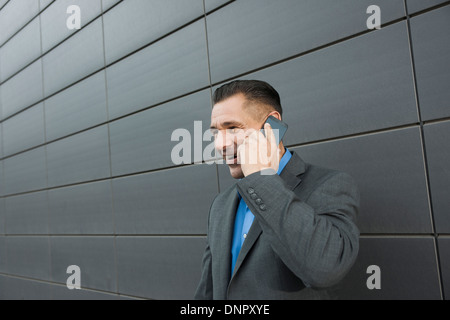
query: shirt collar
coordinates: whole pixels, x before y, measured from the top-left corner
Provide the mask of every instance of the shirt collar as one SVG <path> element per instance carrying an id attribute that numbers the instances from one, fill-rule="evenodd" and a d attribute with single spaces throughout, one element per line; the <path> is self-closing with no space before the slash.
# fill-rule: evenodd
<path id="1" fill-rule="evenodd" d="M 291 158 L 292 156 L 291 152 L 286 148 L 285 149 L 285 153 L 281 159 L 279 165 L 279 167 L 277 173 L 279 176 Z"/>

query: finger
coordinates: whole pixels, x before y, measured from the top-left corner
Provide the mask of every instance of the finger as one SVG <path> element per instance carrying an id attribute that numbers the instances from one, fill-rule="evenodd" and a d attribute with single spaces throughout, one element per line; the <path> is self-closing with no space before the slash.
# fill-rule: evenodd
<path id="1" fill-rule="evenodd" d="M 237 164 L 243 164 L 245 156 L 245 143 L 243 143 L 238 147 L 237 152 Z"/>
<path id="2" fill-rule="evenodd" d="M 276 152 L 278 148 L 277 141 L 275 133 L 275 130 L 272 128 L 270 124 L 265 124 L 266 136 L 266 140 L 267 138 L 269 146 L 268 150 L 270 150 L 270 154 L 272 155 Z"/>
<path id="3" fill-rule="evenodd" d="M 250 149 L 250 145 L 252 140 L 253 140 L 251 136 L 248 136 L 244 138 L 243 142 L 239 145 L 238 150 L 238 154 L 237 152 L 238 158 L 238 164 L 242 164 L 244 165 L 249 163 L 249 154 L 251 154 Z"/>

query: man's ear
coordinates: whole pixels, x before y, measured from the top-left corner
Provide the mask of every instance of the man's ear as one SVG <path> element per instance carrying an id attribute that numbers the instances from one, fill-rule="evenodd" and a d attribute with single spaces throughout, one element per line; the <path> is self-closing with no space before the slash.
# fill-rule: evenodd
<path id="1" fill-rule="evenodd" d="M 273 111 L 268 115 L 269 116 L 267 117 L 272 116 L 276 118 L 281 121 L 282 119 L 282 118 L 279 112 L 275 111 Z"/>

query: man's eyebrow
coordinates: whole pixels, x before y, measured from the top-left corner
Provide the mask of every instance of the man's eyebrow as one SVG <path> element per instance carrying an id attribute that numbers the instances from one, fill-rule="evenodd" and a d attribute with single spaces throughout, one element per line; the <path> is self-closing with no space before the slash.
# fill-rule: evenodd
<path id="1" fill-rule="evenodd" d="M 242 123 L 235 121 L 226 121 L 221 124 L 221 128 L 222 127 L 226 128 L 234 126 L 238 127 L 242 127 L 243 125 Z M 213 125 L 211 125 L 210 129 L 218 129 Z"/>

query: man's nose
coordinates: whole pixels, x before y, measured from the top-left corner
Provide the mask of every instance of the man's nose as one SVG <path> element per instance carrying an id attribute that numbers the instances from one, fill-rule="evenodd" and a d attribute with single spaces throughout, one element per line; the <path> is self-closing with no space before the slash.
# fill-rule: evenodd
<path id="1" fill-rule="evenodd" d="M 219 132 L 215 138 L 215 147 L 222 155 L 226 150 L 226 149 L 232 146 L 233 144 L 233 137 L 230 135 L 228 135 L 224 132 Z"/>

